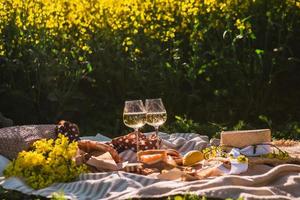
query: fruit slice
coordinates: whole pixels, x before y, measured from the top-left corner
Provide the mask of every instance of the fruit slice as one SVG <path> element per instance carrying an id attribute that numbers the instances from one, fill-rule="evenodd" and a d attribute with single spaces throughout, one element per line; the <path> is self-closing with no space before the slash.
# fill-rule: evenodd
<path id="1" fill-rule="evenodd" d="M 183 158 L 183 165 L 188 166 L 192 165 L 204 159 L 204 154 L 200 151 L 195 150 L 191 151 L 185 154 Z"/>

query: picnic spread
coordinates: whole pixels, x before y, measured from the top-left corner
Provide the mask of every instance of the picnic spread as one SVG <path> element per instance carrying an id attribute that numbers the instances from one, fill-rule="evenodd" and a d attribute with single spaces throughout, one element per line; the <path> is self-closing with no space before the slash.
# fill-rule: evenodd
<path id="1" fill-rule="evenodd" d="M 62 191 L 67 198 L 74 199 L 117 199 L 140 198 L 153 198 L 166 197 L 172 195 L 190 193 L 218 198 L 235 198 L 242 197 L 246 199 L 295 199 L 300 198 L 300 143 L 295 141 L 287 144 L 278 142 L 271 142 L 271 131 L 267 129 L 244 131 L 234 131 L 222 132 L 220 140 L 209 141 L 208 136 L 192 133 L 175 133 L 171 134 L 163 133 L 154 134 L 150 133 L 132 133 L 111 139 L 99 134 L 94 137 L 80 137 L 78 125 L 62 120 L 58 125 L 33 125 L 4 128 L 0 129 L 1 144 L 0 149 L 0 185 L 6 189 L 17 190 L 24 193 L 49 197 L 55 192 Z M 23 177 L 5 176 L 7 166 L 14 166 L 18 160 L 22 150 L 31 152 L 40 145 L 52 139 L 53 148 L 49 154 L 59 145 L 63 145 L 64 137 L 72 144 L 79 144 L 72 160 L 77 166 L 87 166 L 84 171 L 82 167 L 76 172 L 81 172 L 79 177 L 69 182 L 58 182 L 43 188 L 34 189 L 28 185 Z"/>

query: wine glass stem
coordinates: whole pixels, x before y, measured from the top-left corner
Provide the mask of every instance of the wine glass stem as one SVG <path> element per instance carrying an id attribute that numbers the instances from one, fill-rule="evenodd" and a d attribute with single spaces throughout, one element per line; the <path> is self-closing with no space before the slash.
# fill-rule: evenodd
<path id="1" fill-rule="evenodd" d="M 157 149 L 159 149 L 159 143 L 158 136 L 158 132 L 159 126 L 156 126 L 155 129 L 155 133 L 157 141 Z"/>
<path id="2" fill-rule="evenodd" d="M 135 129 L 136 139 L 136 149 L 138 153 L 139 150 L 139 138 L 138 129 Z"/>

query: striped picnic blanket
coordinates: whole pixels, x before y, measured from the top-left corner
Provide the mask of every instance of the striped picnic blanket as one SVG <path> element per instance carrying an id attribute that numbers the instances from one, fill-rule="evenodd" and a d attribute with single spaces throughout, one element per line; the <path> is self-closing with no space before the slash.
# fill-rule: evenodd
<path id="1" fill-rule="evenodd" d="M 189 192 L 210 197 L 223 198 L 231 197 L 232 198 L 244 197 L 244 199 L 300 199 L 300 166 L 287 164 L 278 166 L 274 168 L 263 165 L 257 165 L 253 168 L 248 170 L 247 174 L 237 176 L 235 175 L 228 175 L 189 182 L 173 181 L 164 181 L 153 177 L 127 173 L 122 171 L 98 173 L 92 173 L 82 174 L 77 181 L 66 183 L 57 183 L 40 190 L 34 190 L 26 185 L 19 178 L 14 178 L 4 179 L 1 175 L 2 170 L 8 160 L 0 156 L 0 185 L 6 189 L 17 190 L 27 194 L 39 195 L 49 197 L 55 192 L 62 190 L 66 198 L 83 200 L 92 199 L 104 199 L 108 200 L 113 199 L 146 198 L 157 198 L 177 194 L 181 194 Z M 186 152 L 193 149 L 201 149 L 208 145 L 208 137 L 190 133 L 182 134 L 178 133 L 169 135 L 160 133 L 160 137 L 164 140 L 164 146 L 171 146 L 184 154 Z M 122 157 L 134 160 L 135 154 L 129 150 L 121 154 Z M 99 136 L 93 139 L 99 140 Z"/>

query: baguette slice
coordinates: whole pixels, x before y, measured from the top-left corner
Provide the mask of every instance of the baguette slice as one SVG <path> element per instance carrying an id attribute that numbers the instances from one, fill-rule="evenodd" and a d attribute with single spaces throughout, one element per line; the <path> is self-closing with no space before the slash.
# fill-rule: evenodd
<path id="1" fill-rule="evenodd" d="M 148 165 L 157 164 L 155 163 L 163 162 L 167 159 L 167 155 L 166 151 L 162 150 L 149 150 L 145 151 L 141 151 L 137 153 L 139 161 Z"/>
<path id="2" fill-rule="evenodd" d="M 163 150 L 149 150 L 138 152 L 138 157 L 139 161 L 145 164 L 145 168 L 146 167 L 161 169 L 173 168 L 179 165 L 182 165 L 182 158 L 180 154 L 176 150 L 172 149 L 167 149 Z"/>

